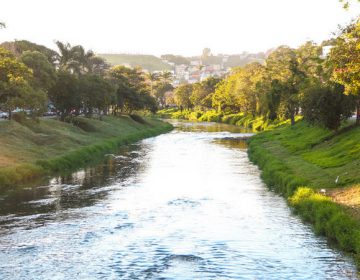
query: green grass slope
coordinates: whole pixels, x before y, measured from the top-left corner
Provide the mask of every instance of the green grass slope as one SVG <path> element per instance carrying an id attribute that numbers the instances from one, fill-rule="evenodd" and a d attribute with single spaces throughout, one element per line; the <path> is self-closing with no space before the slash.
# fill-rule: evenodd
<path id="1" fill-rule="evenodd" d="M 105 153 L 116 150 L 119 146 L 139 140 L 143 138 L 156 135 L 171 129 L 170 125 L 159 121 L 149 120 L 144 124 L 139 123 L 128 117 L 112 117 L 108 116 L 101 121 L 95 119 L 77 118 L 73 124 L 66 123 L 53 119 L 43 119 L 38 122 L 27 120 L 21 123 L 13 121 L 0 121 L 0 188 L 9 186 L 36 178 L 45 174 L 73 169 L 90 162 Z"/>
<path id="2" fill-rule="evenodd" d="M 254 136 L 249 142 L 249 156 L 252 161 L 257 164 L 262 171 L 262 178 L 269 187 L 279 192 L 286 197 L 293 208 L 304 220 L 313 224 L 316 233 L 324 235 L 343 250 L 354 254 L 357 264 L 360 265 L 360 222 L 359 217 L 356 213 L 360 205 L 349 207 L 344 203 L 339 204 L 329 195 L 336 190 L 350 190 L 354 194 L 354 188 L 358 188 L 360 181 L 360 127 L 345 128 L 336 133 L 322 128 L 310 126 L 304 122 L 298 122 L 294 127 L 288 126 L 279 127 L 273 130 L 260 133 Z"/>
<path id="3" fill-rule="evenodd" d="M 99 54 L 97 55 L 105 59 L 109 64 L 113 65 L 117 65 L 128 64 L 133 67 L 137 66 L 141 66 L 144 69 L 146 69 L 152 72 L 153 71 L 159 71 L 172 70 L 172 66 L 166 63 L 165 63 L 159 58 L 155 56 L 151 55 L 142 55 L 122 54 Z"/>

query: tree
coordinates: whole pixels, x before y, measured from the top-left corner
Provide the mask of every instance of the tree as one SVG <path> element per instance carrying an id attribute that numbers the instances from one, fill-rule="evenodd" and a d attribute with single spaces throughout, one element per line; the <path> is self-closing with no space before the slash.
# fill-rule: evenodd
<path id="1" fill-rule="evenodd" d="M 79 64 L 74 61 L 74 53 L 70 44 L 68 43 L 64 43 L 56 40 L 56 44 L 59 50 L 57 57 L 59 68 L 62 71 L 73 71 L 78 70 L 78 65 Z"/>
<path id="2" fill-rule="evenodd" d="M 360 50 L 360 19 L 343 30 L 341 35 L 338 38 L 335 45 L 331 50 L 329 56 L 329 62 L 333 67 L 332 77 L 335 82 L 343 85 L 345 94 L 356 96 L 357 118 L 357 124 L 360 124 Z"/>
<path id="3" fill-rule="evenodd" d="M 238 70 L 235 75 L 236 75 L 235 93 L 236 95 L 236 104 L 240 111 L 246 114 L 250 114 L 254 116 L 260 112 L 260 97 L 259 92 L 258 85 L 262 78 L 264 68 L 261 64 L 257 63 L 251 63 Z"/>
<path id="4" fill-rule="evenodd" d="M 93 74 L 100 75 L 104 76 L 108 70 L 109 69 L 109 65 L 107 64 L 103 58 L 97 56 L 93 56 L 88 59 L 87 64 L 88 69 L 88 73 Z"/>
<path id="5" fill-rule="evenodd" d="M 300 67 L 296 51 L 286 46 L 281 46 L 269 55 L 266 61 L 266 70 L 269 77 L 268 78 L 278 85 L 278 89 L 281 90 L 281 95 L 278 114 L 284 118 L 289 118 L 291 121 L 291 125 L 295 125 L 295 115 L 299 108 L 300 95 L 301 88 L 305 79 L 305 74 Z"/>
<path id="6" fill-rule="evenodd" d="M 260 102 L 261 102 L 260 109 L 261 113 L 271 120 L 275 120 L 279 117 L 278 116 L 282 93 L 284 90 L 281 83 L 278 80 L 264 79 L 258 84 L 258 88 L 261 93 L 261 97 Z"/>
<path id="7" fill-rule="evenodd" d="M 302 106 L 304 118 L 307 122 L 324 126 L 330 129 L 336 130 L 340 127 L 341 121 L 348 119 L 352 114 L 354 107 L 353 97 L 342 94 L 344 90 L 342 86 L 337 84 L 325 85 L 318 84 L 314 86 L 307 88 L 302 99 Z"/>
<path id="8" fill-rule="evenodd" d="M 322 47 L 317 45 L 313 41 L 309 41 L 297 48 L 296 52 L 299 68 L 305 76 L 307 80 L 308 84 L 319 81 L 326 82 L 326 77 L 324 77 L 324 60 L 325 59 L 321 58 L 322 54 Z"/>
<path id="9" fill-rule="evenodd" d="M 113 83 L 116 87 L 116 99 L 114 113 L 115 113 L 120 109 L 121 113 L 124 111 L 130 113 L 135 110 L 147 109 L 156 110 L 154 104 L 156 105 L 156 101 L 150 94 L 147 86 L 145 82 L 144 75 L 140 68 L 130 68 L 123 66 L 118 65 L 111 68 L 109 72 L 110 77 Z"/>
<path id="10" fill-rule="evenodd" d="M 181 111 L 185 108 L 188 109 L 192 108 L 193 105 L 192 104 L 190 98 L 192 91 L 192 85 L 190 84 L 184 84 L 186 85 L 181 85 L 175 89 L 174 94 L 174 99 L 177 106 L 180 107 Z"/>
<path id="11" fill-rule="evenodd" d="M 36 51 L 41 53 L 45 55 L 47 59 L 51 64 L 55 66 L 56 56 L 57 58 L 57 53 L 53 50 L 41 45 L 36 44 L 26 40 L 15 40 L 17 41 L 9 42 L 2 42 L 0 46 L 14 54 L 17 58 L 22 56 L 21 55 L 26 51 Z"/>
<path id="12" fill-rule="evenodd" d="M 94 111 L 94 109 L 98 109 L 101 116 L 101 113 L 106 114 L 111 103 L 113 99 L 115 90 L 113 86 L 106 80 L 102 76 L 96 75 L 92 75 L 88 74 L 80 77 L 79 80 L 79 93 L 83 101 L 84 111 L 87 117 L 91 117 Z"/>
<path id="13" fill-rule="evenodd" d="M 161 82 L 170 84 L 172 82 L 173 78 L 173 74 L 169 71 L 163 71 L 161 74 L 160 72 L 159 79 Z"/>
<path id="14" fill-rule="evenodd" d="M 343 7 L 344 9 L 348 9 L 350 6 L 350 2 L 352 1 L 348 0 L 339 0 L 339 2 L 343 3 Z M 360 2 L 360 0 L 356 0 L 359 2 Z"/>
<path id="15" fill-rule="evenodd" d="M 46 91 L 53 86 L 56 81 L 56 73 L 55 69 L 51 63 L 50 63 L 45 55 L 37 51 L 26 51 L 21 55 L 20 59 L 24 64 L 32 70 L 33 74 L 33 78 L 31 82 L 32 86 L 36 88 L 41 89 L 46 92 Z"/>
<path id="16" fill-rule="evenodd" d="M 210 77 L 205 80 L 199 83 L 194 84 L 193 87 L 192 93 L 190 98 L 193 105 L 199 107 L 203 109 L 211 109 L 212 107 L 212 95 L 215 91 L 217 84 L 222 80 L 214 77 Z"/>
<path id="17" fill-rule="evenodd" d="M 5 23 L 1 22 L 0 23 L 0 29 L 5 28 L 6 28 L 6 27 Z"/>
<path id="18" fill-rule="evenodd" d="M 186 65 L 190 65 L 190 61 L 186 58 L 182 56 L 175 55 L 169 54 L 165 54 L 167 55 L 161 55 L 161 58 L 164 60 L 168 60 L 166 61 L 171 62 L 177 65 L 181 65 L 182 64 Z"/>
<path id="19" fill-rule="evenodd" d="M 232 113 L 240 111 L 238 110 L 240 109 L 236 107 L 236 97 L 235 93 L 236 75 L 231 75 L 219 83 L 216 87 L 214 94 L 212 96 L 212 105 L 219 113 L 224 112 Z"/>
<path id="20" fill-rule="evenodd" d="M 164 82 L 160 82 L 155 86 L 155 90 L 153 96 L 154 96 L 159 107 L 163 108 L 166 104 L 165 94 L 168 92 L 173 90 L 174 89 L 172 85 L 170 83 Z"/>
<path id="21" fill-rule="evenodd" d="M 61 70 L 58 73 L 58 77 L 56 83 L 50 88 L 48 93 L 50 99 L 54 104 L 56 108 L 60 111 L 60 118 L 63 122 L 66 117 L 75 112 L 79 112 L 83 105 L 79 90 L 79 79 L 75 76 L 65 71 Z"/>
<path id="22" fill-rule="evenodd" d="M 149 81 L 150 87 L 150 93 L 153 97 L 153 89 L 156 82 L 159 81 L 159 74 L 155 72 L 150 72 L 145 75 L 148 81 Z"/>
<path id="23" fill-rule="evenodd" d="M 25 109 L 40 110 L 44 105 L 44 93 L 40 91 L 37 91 L 31 88 L 29 81 L 32 77 L 32 71 L 23 63 L 16 60 L 15 56 L 5 49 L 0 48 L 0 108 L 9 112 L 9 119 L 11 119 L 11 112 L 18 107 Z"/>

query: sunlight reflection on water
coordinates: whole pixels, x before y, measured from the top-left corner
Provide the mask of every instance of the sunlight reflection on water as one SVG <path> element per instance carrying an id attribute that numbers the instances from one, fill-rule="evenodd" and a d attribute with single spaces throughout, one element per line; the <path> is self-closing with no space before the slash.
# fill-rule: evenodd
<path id="1" fill-rule="evenodd" d="M 248 135 L 236 127 L 216 124 L 179 122 L 175 131 L 125 147 L 117 155 L 108 155 L 102 164 L 51 180 L 48 185 L 22 190 L 15 190 L 3 195 L 0 206 L 0 279 L 356 279 L 356 270 L 351 260 L 329 247 L 324 239 L 314 235 L 309 227 L 292 215 L 283 198 L 267 190 L 260 178 L 258 168 L 249 162 L 246 152 L 246 143 L 240 138 Z"/>

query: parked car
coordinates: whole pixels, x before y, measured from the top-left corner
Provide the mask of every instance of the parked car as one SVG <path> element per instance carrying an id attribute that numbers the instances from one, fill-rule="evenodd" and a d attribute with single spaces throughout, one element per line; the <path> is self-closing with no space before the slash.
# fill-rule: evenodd
<path id="1" fill-rule="evenodd" d="M 46 111 L 48 112 L 44 112 L 43 115 L 44 116 L 55 116 L 58 114 L 56 112 L 50 111 Z"/>
<path id="2" fill-rule="evenodd" d="M 0 118 L 3 119 L 7 119 L 9 116 L 7 112 L 4 112 L 0 111 Z"/>

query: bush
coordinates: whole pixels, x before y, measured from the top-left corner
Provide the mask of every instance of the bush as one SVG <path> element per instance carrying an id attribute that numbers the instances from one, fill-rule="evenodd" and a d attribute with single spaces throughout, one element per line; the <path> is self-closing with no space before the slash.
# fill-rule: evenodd
<path id="1" fill-rule="evenodd" d="M 304 94 L 302 101 L 303 114 L 306 121 L 312 124 L 319 124 L 329 129 L 336 130 L 340 127 L 342 121 L 348 119 L 352 114 L 355 109 L 355 105 L 356 103 L 353 96 L 348 96 L 343 94 L 343 87 L 338 85 L 333 87 L 327 86 L 314 86 L 307 89 Z"/>
<path id="2" fill-rule="evenodd" d="M 70 117 L 70 116 L 65 118 L 65 122 L 66 122 L 70 123 L 79 128 L 87 132 L 94 132 L 96 131 L 96 127 L 91 124 L 90 123 L 89 121 L 83 118 L 79 117 Z"/>
<path id="3" fill-rule="evenodd" d="M 300 187 L 293 196 L 289 198 L 290 204 L 294 207 L 296 212 L 300 214 L 305 220 L 314 224 L 315 231 L 319 234 L 326 235 L 329 239 L 338 244 L 340 248 L 348 252 L 360 254 L 360 226 L 354 219 L 347 215 L 341 206 L 331 201 L 329 197 L 324 196 L 313 191 L 312 189 L 304 187 Z"/>
<path id="4" fill-rule="evenodd" d="M 130 114 L 130 118 L 137 122 L 141 124 L 150 124 L 144 120 L 141 116 L 134 114 Z"/>
<path id="5" fill-rule="evenodd" d="M 221 122 L 222 120 L 222 113 L 219 113 L 215 111 L 211 110 L 210 111 L 206 111 L 199 119 L 200 121 L 213 122 Z"/>
<path id="6" fill-rule="evenodd" d="M 12 119 L 17 122 L 21 124 L 26 124 L 27 120 L 27 116 L 25 112 L 20 112 L 16 113 L 13 113 L 12 115 Z"/>

